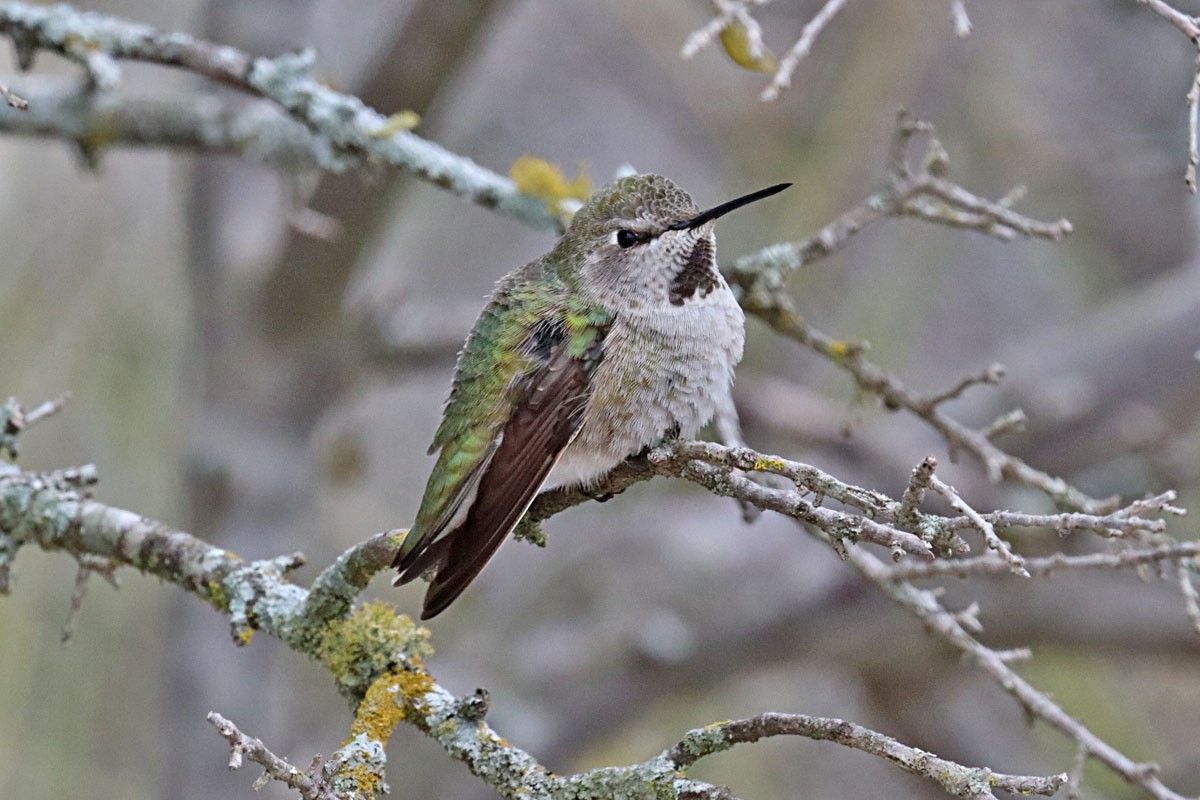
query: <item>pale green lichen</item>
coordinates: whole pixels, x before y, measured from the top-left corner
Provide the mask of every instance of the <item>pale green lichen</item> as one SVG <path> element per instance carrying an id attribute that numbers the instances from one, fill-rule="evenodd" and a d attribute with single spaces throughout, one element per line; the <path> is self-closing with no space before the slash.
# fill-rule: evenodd
<path id="1" fill-rule="evenodd" d="M 413 662 L 432 654 L 428 630 L 415 624 L 407 615 L 398 614 L 391 604 L 377 601 L 365 603 L 347 617 L 330 622 L 324 631 L 315 654 L 332 673 L 341 694 L 355 700 L 363 697 L 377 677 L 401 664 Z"/>
<path id="2" fill-rule="evenodd" d="M 681 743 L 682 748 L 690 755 L 697 758 L 730 749 L 733 745 L 722 726 L 725 723 L 717 722 L 701 728 L 691 730 L 686 734 Z"/>

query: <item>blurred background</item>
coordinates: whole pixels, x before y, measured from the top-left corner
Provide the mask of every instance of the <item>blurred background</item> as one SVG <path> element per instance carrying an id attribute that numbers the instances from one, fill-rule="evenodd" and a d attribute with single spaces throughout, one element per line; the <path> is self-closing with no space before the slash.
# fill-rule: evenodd
<path id="1" fill-rule="evenodd" d="M 938 126 L 956 182 L 991 198 L 1026 184 L 1022 212 L 1076 226 L 1064 242 L 1003 242 L 912 221 L 885 221 L 790 280 L 800 310 L 824 332 L 871 341 L 873 359 L 925 392 L 939 390 L 997 360 L 1010 369 L 1001 389 L 976 389 L 949 410 L 978 426 L 1018 404 L 1032 418 L 1027 431 L 1000 444 L 1097 496 L 1180 489 L 1183 506 L 1200 500 L 1200 287 L 1195 199 L 1185 191 L 1186 102 L 1195 56 L 1180 33 L 1135 2 L 968 3 L 974 34 L 954 37 L 947 3 L 853 2 L 826 30 L 778 103 L 758 102 L 766 77 L 738 69 L 716 46 L 681 62 L 678 48 L 711 14 L 701 0 L 558 2 L 554 0 L 107 0 L 88 7 L 271 55 L 313 45 L 321 78 L 384 111 L 418 110 L 420 134 L 503 174 L 516 157 L 532 153 L 605 184 L 623 163 L 670 176 L 705 206 L 781 180 L 796 188 L 719 224 L 721 260 L 808 235 L 866 196 L 881 177 L 896 111 L 902 104 Z M 97 463 L 100 500 L 158 518 L 252 559 L 304 550 L 303 582 L 354 542 L 411 521 L 432 461 L 424 456 L 449 386 L 455 352 L 497 277 L 549 249 L 554 238 L 395 173 L 292 179 L 234 156 L 113 148 L 89 171 L 71 143 L 0 136 L 0 392 L 32 405 L 70 389 L 76 398 L 66 412 L 23 437 L 25 469 Z M 960 762 L 1027 774 L 1067 770 L 1074 746 L 1042 726 L 1030 726 L 1015 703 L 788 521 L 768 515 L 747 527 L 734 505 L 681 482 L 660 479 L 552 519 L 546 550 L 510 541 L 467 594 L 433 624 L 433 673 L 452 691 L 491 690 L 495 728 L 558 772 L 645 760 L 695 726 L 770 710 L 845 717 Z M 76 566 L 68 557 L 27 550 L 17 559 L 13 595 L 0 601 L 0 797 L 252 798 L 255 769 L 229 773 L 226 746 L 203 718 L 215 709 L 301 766 L 339 746 L 352 716 L 325 671 L 264 636 L 235 649 L 223 618 L 177 589 L 125 571 L 119 593 L 94 580 L 72 643 L 59 646 Z M 952 586 L 950 608 L 981 602 L 985 644 L 1034 648 L 1021 673 L 1130 757 L 1161 762 L 1164 782 L 1183 793 L 1200 794 L 1200 645 L 1173 584 L 1123 574 L 1074 573 L 1024 583 L 1002 577 Z M 845 374 L 751 321 L 736 394 L 750 444 L 886 492 L 900 492 L 913 465 L 930 453 L 974 507 L 1049 511 L 1045 497 L 988 483 L 978 463 L 947 464 L 943 442 L 911 415 L 889 414 L 858 394 Z M 690 773 L 748 798 L 943 795 L 875 758 L 811 741 L 774 739 L 705 760 Z M 389 747 L 392 797 L 486 798 L 492 793 L 431 742 L 401 726 Z M 187 74 L 129 64 L 123 91 L 175 98 L 199 91 L 242 102 Z M 770 46 L 784 53 L 821 2 L 780 0 L 759 12 Z M 337 238 L 312 238 L 288 223 L 299 190 L 313 209 L 339 222 Z M 1085 797 L 1134 797 L 1134 791 L 1098 768 L 1088 770 Z M 1025 553 L 1096 547 L 1082 535 L 1062 543 L 1049 531 L 1016 541 Z M 415 614 L 423 588 L 391 589 L 382 575 L 369 592 Z M 43 55 L 34 72 L 74 76 L 75 68 Z M 1173 529 L 1192 539 L 1194 519 Z"/>

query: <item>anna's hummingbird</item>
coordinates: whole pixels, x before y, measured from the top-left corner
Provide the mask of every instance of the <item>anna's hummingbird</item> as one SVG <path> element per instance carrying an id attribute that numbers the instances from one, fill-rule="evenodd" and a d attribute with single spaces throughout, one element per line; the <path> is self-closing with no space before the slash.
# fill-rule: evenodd
<path id="1" fill-rule="evenodd" d="M 451 394 L 429 453 L 440 451 L 414 523 L 395 556 L 396 586 L 432 573 L 421 616 L 425 620 L 443 611 L 470 583 L 516 525 L 541 487 L 591 484 L 629 457 L 674 436 L 692 438 L 722 408 L 731 408 L 730 386 L 743 350 L 745 317 L 715 263 L 714 220 L 730 211 L 783 190 L 790 184 L 779 184 L 700 212 L 690 195 L 658 175 L 634 175 L 596 191 L 581 208 L 551 252 L 502 278 L 459 354 Z"/>

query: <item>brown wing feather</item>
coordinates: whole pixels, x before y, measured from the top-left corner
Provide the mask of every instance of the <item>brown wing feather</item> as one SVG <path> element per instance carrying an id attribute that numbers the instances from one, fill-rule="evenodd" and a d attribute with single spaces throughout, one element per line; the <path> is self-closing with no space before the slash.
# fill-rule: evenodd
<path id="1" fill-rule="evenodd" d="M 523 515 L 550 471 L 578 429 L 588 392 L 589 378 L 586 361 L 567 356 L 565 345 L 560 344 L 552 354 L 545 367 L 530 378 L 525 397 L 504 427 L 500 442 L 486 470 L 480 477 L 471 506 L 462 524 L 439 539 L 439 553 L 423 560 L 426 569 L 436 557 L 441 563 L 426 595 L 421 618 L 428 619 L 443 611 L 478 574 Z"/>

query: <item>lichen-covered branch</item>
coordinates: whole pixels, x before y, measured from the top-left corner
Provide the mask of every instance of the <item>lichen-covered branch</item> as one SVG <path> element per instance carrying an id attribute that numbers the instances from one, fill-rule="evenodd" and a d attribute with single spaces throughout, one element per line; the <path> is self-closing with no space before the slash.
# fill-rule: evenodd
<path id="1" fill-rule="evenodd" d="M 275 58 L 255 57 L 241 51 L 184 34 L 162 32 L 143 25 L 100 14 L 79 11 L 67 5 L 42 6 L 19 3 L 0 4 L 0 33 L 12 39 L 22 70 L 31 68 L 38 50 L 57 53 L 81 65 L 97 90 L 111 90 L 120 82 L 119 60 L 131 60 L 182 68 L 271 101 L 325 140 L 333 150 L 354 164 L 378 163 L 401 169 L 481 205 L 541 228 L 557 228 L 561 223 L 542 200 L 520 193 L 513 182 L 405 129 L 394 118 L 367 107 L 359 98 L 333 90 L 311 77 L 312 53 L 289 54 Z M 323 166 L 339 166 L 347 161 L 331 161 Z"/>
<path id="2" fill-rule="evenodd" d="M 750 741 L 753 732 L 802 733 L 799 718 L 770 717 L 764 729 L 750 724 L 712 727 L 704 740 L 693 732 L 680 746 L 639 764 L 562 776 L 551 774 L 529 754 L 507 743 L 483 721 L 488 707 L 486 692 L 459 698 L 440 687 L 424 666 L 429 634 L 382 602 L 354 607 L 353 601 L 372 575 L 388 566 L 397 532 L 380 533 L 346 553 L 320 575 L 309 591 L 289 581 L 286 574 L 304 561 L 298 554 L 249 563 L 190 535 L 127 511 L 104 505 L 80 492 L 80 470 L 30 475 L 9 464 L 0 466 L 0 564 L 7 566 L 24 545 L 69 552 L 83 562 L 130 566 L 192 591 L 230 619 L 236 643 L 247 644 L 255 631 L 263 631 L 322 663 L 357 709 L 350 740 L 328 760 L 302 772 L 216 714 L 210 718 L 230 744 L 234 766 L 244 756 L 264 766 L 268 778 L 282 780 L 306 798 L 374 797 L 384 790 L 385 745 L 397 723 L 406 722 L 427 733 L 504 797 L 585 798 L 618 795 L 729 798 L 729 790 L 684 778 L 683 768 L 727 742 Z M 614 475 L 614 490 L 656 474 L 679 475 L 762 506 L 779 509 L 824 531 L 823 536 L 847 538 L 848 529 L 869 542 L 876 527 L 887 535 L 879 542 L 893 548 L 929 548 L 920 537 L 887 524 L 903 504 L 878 493 L 852 487 L 807 465 L 704 442 L 683 442 L 657 449 Z M 840 720 L 841 742 L 884 757 L 962 797 L 993 797 L 989 790 L 1017 784 L 1033 791 L 1059 778 L 999 776 L 932 757 Z M 823 497 L 837 498 L 850 509 L 871 509 L 884 523 L 798 499 L 800 491 L 768 489 L 740 475 L 743 470 L 755 470 L 811 483 Z M 536 513 L 542 518 L 588 497 L 561 491 L 547 493 Z M 951 523 L 911 509 L 907 511 L 923 530 Z M 27 418 L 13 402 L 9 417 Z M 840 546 L 854 560 L 861 548 Z"/>
<path id="3" fill-rule="evenodd" d="M 21 92 L 29 101 L 29 107 L 21 112 L 0 107 L 0 130 L 14 135 L 52 138 L 73 142 L 88 165 L 95 165 L 110 147 L 146 147 L 237 154 L 256 162 L 293 172 L 319 169 L 340 170 L 359 163 L 358 159 L 348 159 L 318 135 L 268 101 L 234 102 L 213 94 L 187 94 L 176 97 L 135 96 L 120 91 L 101 92 L 70 79 L 31 76 L 21 80 Z"/>

